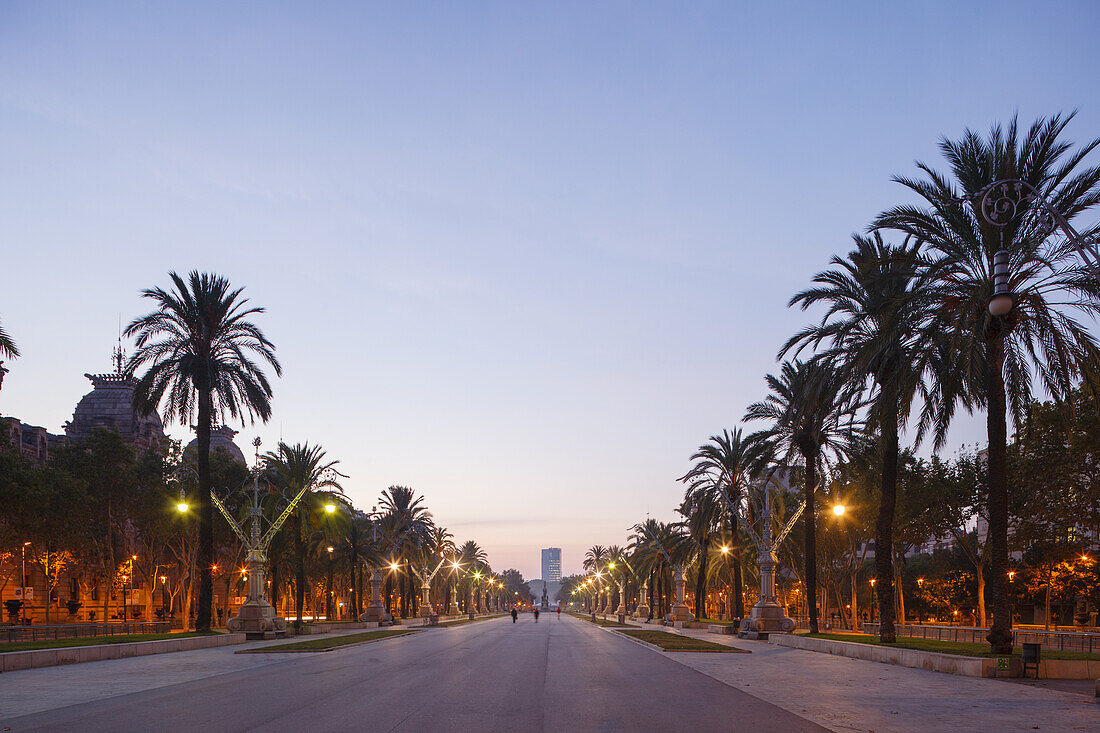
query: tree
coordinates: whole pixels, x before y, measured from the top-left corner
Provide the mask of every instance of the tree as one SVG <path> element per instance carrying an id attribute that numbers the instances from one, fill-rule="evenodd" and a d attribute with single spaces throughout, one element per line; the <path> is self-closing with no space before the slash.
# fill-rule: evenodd
<path id="1" fill-rule="evenodd" d="M 937 445 L 941 445 L 956 408 L 985 408 L 987 417 L 989 492 L 987 499 L 990 526 L 992 622 L 988 638 L 994 653 L 1010 653 L 1012 644 L 1010 600 L 1007 593 L 1009 476 L 1007 470 L 1007 414 L 1010 408 L 1017 427 L 1030 400 L 1033 371 L 1053 398 L 1064 402 L 1078 374 L 1094 371 L 1100 352 L 1091 333 L 1069 313 L 1095 314 L 1100 308 L 1100 284 L 1084 269 L 1073 247 L 1051 235 L 1048 213 L 1036 199 L 1021 198 L 1001 228 L 990 223 L 979 209 L 987 186 L 1001 179 L 1020 179 L 1040 193 L 1067 222 L 1100 202 L 1100 166 L 1074 172 L 1100 142 L 1099 138 L 1075 150 L 1060 136 L 1074 115 L 1039 118 L 1021 138 L 1015 117 L 1006 129 L 996 124 L 986 139 L 968 128 L 960 140 L 942 139 L 940 147 L 950 166 L 952 179 L 919 162 L 924 179 L 897 177 L 893 179 L 924 199 L 924 206 L 900 205 L 881 214 L 874 225 L 904 232 L 924 242 L 934 260 L 925 273 L 936 300 L 924 327 L 930 343 L 944 335 L 948 348 L 934 364 L 933 393 L 922 420 L 934 425 Z M 1009 256 L 1009 286 L 1015 306 L 1005 315 L 992 315 L 988 308 L 994 293 L 994 255 L 1003 249 Z"/>
<path id="2" fill-rule="evenodd" d="M 896 246 L 885 243 L 878 231 L 871 237 L 853 236 L 856 247 L 846 258 L 833 257 L 832 268 L 813 277 L 816 286 L 794 295 L 789 306 L 800 305 L 803 310 L 821 302 L 829 306 L 820 323 L 806 328 L 792 337 L 780 352 L 780 356 L 793 350 L 796 356 L 803 347 L 829 344 L 824 356 L 844 378 L 861 387 L 870 380 L 875 387 L 871 420 L 878 428 L 880 472 L 880 500 L 875 535 L 876 547 L 891 548 L 898 479 L 899 434 L 907 419 L 914 396 L 921 385 L 926 350 L 920 338 L 928 301 L 919 285 L 919 244 L 914 242 Z M 895 641 L 893 606 L 893 572 L 891 552 L 875 552 L 882 641 Z"/>
<path id="3" fill-rule="evenodd" d="M 255 355 L 270 364 L 278 376 L 282 369 L 274 353 L 274 346 L 248 318 L 263 312 L 262 308 L 248 306 L 248 300 L 241 298 L 242 289 L 232 289 L 228 281 L 220 276 L 192 271 L 186 281 L 174 272 L 168 273 L 175 289 L 154 288 L 143 291 L 142 296 L 155 301 L 156 310 L 131 322 L 125 330 L 126 337 L 136 337 L 136 349 L 125 370 L 130 376 L 146 364 L 149 369 L 138 379 L 134 393 L 135 407 L 147 415 L 163 403 L 165 418 L 185 424 L 197 415 L 198 515 L 200 593 L 196 630 L 209 631 L 212 604 L 213 512 L 209 458 L 211 429 L 215 420 L 221 422 L 226 414 L 235 419 L 270 419 L 272 390 L 266 376 L 250 355 Z"/>
<path id="4" fill-rule="evenodd" d="M 738 509 L 743 501 L 752 476 L 751 466 L 756 458 L 756 449 L 752 442 L 742 437 L 742 430 L 738 428 L 731 433 L 724 429 L 721 435 L 711 436 L 710 441 L 700 447 L 690 458 L 695 464 L 680 480 L 688 483 L 692 492 L 702 492 L 716 501 L 726 510 L 733 540 L 730 544 L 729 561 L 732 571 L 732 609 L 736 618 L 743 618 L 744 612 L 740 544 L 737 540 L 740 519 Z"/>
<path id="5" fill-rule="evenodd" d="M 411 487 L 395 485 L 389 487 L 382 492 L 381 503 L 387 514 L 387 526 L 391 534 L 389 545 L 394 556 L 405 562 L 412 561 L 424 545 L 429 543 L 434 525 L 431 514 L 424 504 L 424 497 L 416 495 Z M 400 611 L 402 618 L 408 617 L 410 608 L 414 603 L 416 589 L 410 581 L 409 573 L 398 575 L 399 585 Z"/>
<path id="6" fill-rule="evenodd" d="M 816 511 L 814 495 L 822 462 L 831 457 L 841 457 L 848 453 L 863 428 L 854 415 L 861 405 L 850 382 L 822 360 L 796 361 L 782 363 L 779 377 L 768 374 L 766 380 L 771 390 L 764 400 L 748 406 L 745 417 L 746 421 L 767 420 L 770 425 L 750 436 L 749 440 L 760 443 L 761 449 L 758 465 L 761 469 L 773 463 L 790 463 L 799 458 L 803 461 L 805 481 L 804 489 L 805 567 L 811 633 L 818 633 L 818 618 L 816 601 L 817 579 L 815 534 Z"/>
<path id="7" fill-rule="evenodd" d="M 10 358 L 16 358 L 21 355 L 14 341 L 0 323 L 0 355 Z"/>
<path id="8" fill-rule="evenodd" d="M 333 500 L 333 495 L 343 493 L 333 468 L 339 461 L 325 459 L 326 453 L 319 445 L 311 446 L 307 443 L 299 443 L 292 446 L 280 441 L 277 452 L 268 452 L 264 457 L 266 471 L 274 484 L 282 489 L 292 498 L 302 491 L 303 496 L 289 518 L 289 525 L 295 558 L 296 624 L 299 628 L 302 622 L 306 581 L 306 558 L 309 547 L 309 538 L 320 526 L 321 515 L 325 513 L 320 502 Z"/>

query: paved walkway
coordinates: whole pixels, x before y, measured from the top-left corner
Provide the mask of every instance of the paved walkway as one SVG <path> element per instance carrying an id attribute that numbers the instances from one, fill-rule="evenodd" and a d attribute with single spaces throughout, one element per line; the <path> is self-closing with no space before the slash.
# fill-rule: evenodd
<path id="1" fill-rule="evenodd" d="M 581 620 L 544 614 L 538 625 L 526 613 L 515 626 L 506 618 L 438 629 L 323 654 L 234 654 L 237 650 L 290 642 L 251 642 L 245 645 L 0 674 L 0 726 L 15 731 L 72 729 L 111 730 L 199 730 L 534 731 L 806 731 L 828 729 L 836 731 L 1100 731 L 1100 707 L 1091 697 L 1038 687 L 915 670 L 686 630 L 681 633 L 748 649 L 752 654 L 659 653 Z"/>
<path id="2" fill-rule="evenodd" d="M 997 680 L 946 674 L 824 654 L 709 633 L 698 629 L 684 629 L 676 633 L 751 650 L 752 655 L 679 653 L 664 654 L 689 667 L 835 731 L 936 731 L 968 733 L 983 731 L 1100 731 L 1100 706 L 1094 697 Z"/>
<path id="3" fill-rule="evenodd" d="M 235 655 L 233 647 L 6 673 L 0 678 L 0 726 L 16 731 L 55 730 L 132 731 L 136 730 L 303 731 L 309 730 L 404 731 L 619 731 L 736 730 L 800 732 L 824 730 L 805 719 L 681 665 L 657 652 L 580 620 L 544 615 L 538 624 L 526 613 L 517 625 L 504 618 L 448 628 L 435 629 L 327 653 Z"/>

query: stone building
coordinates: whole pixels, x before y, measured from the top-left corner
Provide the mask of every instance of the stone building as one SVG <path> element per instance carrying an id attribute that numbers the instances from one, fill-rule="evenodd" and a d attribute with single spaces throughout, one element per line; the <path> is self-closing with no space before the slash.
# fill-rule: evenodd
<path id="1" fill-rule="evenodd" d="M 211 454 L 220 449 L 225 450 L 230 457 L 242 464 L 247 466 L 247 461 L 242 451 L 233 440 L 238 432 L 225 425 L 211 429 L 210 448 Z M 197 438 L 191 441 L 184 450 L 184 456 L 193 456 L 197 450 Z"/>
<path id="2" fill-rule="evenodd" d="M 123 374 L 121 352 L 116 352 L 116 369 L 114 373 L 93 375 L 84 374 L 92 383 L 93 389 L 80 400 L 75 408 L 72 420 L 64 425 L 66 436 L 72 441 L 83 440 L 90 436 L 95 427 L 117 430 L 126 443 L 138 450 L 159 449 L 167 444 L 160 415 L 155 411 L 146 416 L 138 413 L 133 407 L 133 399 L 136 380 Z"/>
<path id="3" fill-rule="evenodd" d="M 26 424 L 13 417 L 1 417 L 0 422 L 0 445 L 11 448 L 26 457 L 37 462 L 45 462 L 49 460 L 57 446 L 62 445 L 65 440 L 64 436 L 49 433 L 45 428 Z"/>

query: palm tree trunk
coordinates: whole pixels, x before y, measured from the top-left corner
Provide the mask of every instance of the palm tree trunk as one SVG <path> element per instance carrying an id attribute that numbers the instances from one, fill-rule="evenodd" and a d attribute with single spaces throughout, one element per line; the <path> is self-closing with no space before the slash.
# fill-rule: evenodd
<path id="1" fill-rule="evenodd" d="M 359 586 L 356 573 L 358 564 L 357 549 L 353 542 L 351 549 L 350 585 L 351 589 L 351 605 L 355 620 L 357 620 L 360 614 L 359 593 Z"/>
<path id="2" fill-rule="evenodd" d="M 977 582 L 977 599 L 979 618 L 979 623 L 982 628 L 985 628 L 987 621 L 987 617 L 985 605 L 985 581 L 983 564 L 979 562 L 976 568 Z"/>
<path id="3" fill-rule="evenodd" d="M 883 642 L 892 643 L 896 641 L 894 606 L 893 569 L 892 563 L 893 527 L 895 513 L 899 455 L 898 416 L 899 411 L 897 394 L 890 386 L 884 386 L 881 393 L 882 415 L 881 445 L 882 453 L 882 468 L 880 484 L 880 506 L 876 524 L 875 557 L 880 623 L 880 635 Z"/>
<path id="4" fill-rule="evenodd" d="M 695 615 L 696 619 L 701 619 L 706 617 L 706 594 L 707 586 L 706 577 L 709 560 L 707 550 L 708 541 L 705 535 L 700 545 L 700 561 L 697 570 L 697 574 L 695 598 Z"/>
<path id="5" fill-rule="evenodd" d="M 211 497 L 212 490 L 209 459 L 212 416 L 212 395 L 205 379 L 196 385 L 198 396 L 198 408 L 196 432 L 196 452 L 198 479 L 198 548 L 199 594 L 195 630 L 199 632 L 209 631 L 211 627 L 213 590 L 212 566 L 214 562 L 213 531 L 213 503 Z"/>
<path id="6" fill-rule="evenodd" d="M 993 609 L 993 618 L 987 638 L 993 653 L 1009 654 L 1012 650 L 1011 613 L 1006 585 L 1008 562 L 1007 533 L 1008 529 L 1007 428 L 1006 419 L 1006 399 L 1004 379 L 1004 352 L 1003 333 L 996 331 L 987 338 L 987 366 L 986 381 L 988 410 L 987 417 L 988 452 L 988 490 L 989 536 L 991 547 L 991 576 L 988 583 Z"/>
<path id="7" fill-rule="evenodd" d="M 270 601 L 278 616 L 279 587 L 280 579 L 278 568 L 278 563 L 271 559 L 269 575 L 271 585 L 270 596 Z"/>
<path id="8" fill-rule="evenodd" d="M 818 604 L 817 585 L 816 556 L 816 513 L 814 492 L 816 487 L 816 453 L 812 455 L 804 455 L 805 463 L 805 497 L 806 503 L 803 517 L 805 530 L 805 571 L 806 577 L 810 632 L 814 634 L 819 633 L 817 602 Z"/>
<path id="9" fill-rule="evenodd" d="M 306 579 L 305 564 L 306 547 L 302 537 L 301 519 L 299 510 L 295 510 L 291 516 L 296 564 L 295 598 L 296 608 L 296 629 L 301 627 L 305 598 Z"/>
<path id="10" fill-rule="evenodd" d="M 740 550 L 740 544 L 735 536 L 731 553 L 733 585 L 733 612 L 734 618 L 744 618 L 745 613 L 744 604 L 744 595 L 742 565 L 742 560 Z"/>

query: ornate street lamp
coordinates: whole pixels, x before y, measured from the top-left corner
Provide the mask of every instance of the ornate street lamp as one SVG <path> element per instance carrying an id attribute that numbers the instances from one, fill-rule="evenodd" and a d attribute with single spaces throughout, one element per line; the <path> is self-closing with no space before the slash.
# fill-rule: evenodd
<path id="1" fill-rule="evenodd" d="M 980 212 L 983 220 L 1000 231 L 1002 235 L 1002 247 L 994 255 L 993 266 L 994 294 L 988 306 L 992 316 L 1006 316 L 1016 304 L 1009 286 L 1010 275 L 1009 271 L 1010 253 L 1003 247 L 1003 229 L 1032 211 L 1042 218 L 1039 229 L 1048 235 L 1057 229 L 1066 237 L 1066 241 L 1079 255 L 1094 278 L 1100 281 L 1100 252 L 1097 237 L 1086 237 L 1077 232 L 1064 216 L 1033 186 L 1020 179 L 1002 179 L 988 184 L 971 196 L 964 197 L 959 201 L 970 201 Z"/>

